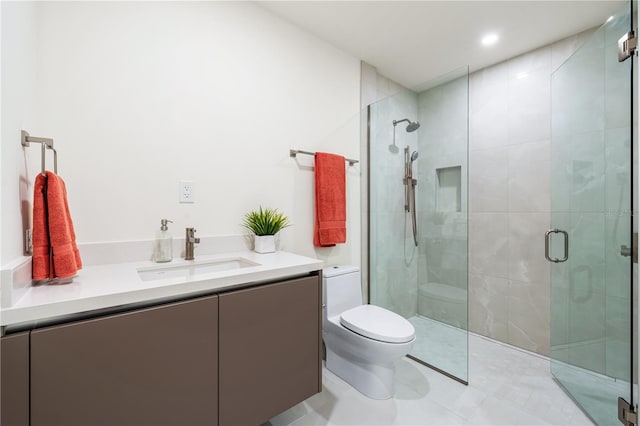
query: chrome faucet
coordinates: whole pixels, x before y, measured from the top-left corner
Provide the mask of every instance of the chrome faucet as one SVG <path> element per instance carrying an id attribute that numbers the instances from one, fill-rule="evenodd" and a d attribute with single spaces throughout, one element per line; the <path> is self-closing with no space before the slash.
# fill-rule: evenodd
<path id="1" fill-rule="evenodd" d="M 195 228 L 186 228 L 186 235 L 185 256 L 185 260 L 194 260 L 194 249 L 196 244 L 200 243 L 200 238 L 195 238 L 195 232 L 196 232 Z"/>

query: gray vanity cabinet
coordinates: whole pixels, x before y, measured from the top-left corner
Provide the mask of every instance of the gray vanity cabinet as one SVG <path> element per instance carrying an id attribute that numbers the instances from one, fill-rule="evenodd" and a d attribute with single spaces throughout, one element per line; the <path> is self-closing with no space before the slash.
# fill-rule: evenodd
<path id="1" fill-rule="evenodd" d="M 305 277 L 261 284 L 211 295 L 58 324 L 1 337 L 1 391 L 0 423 L 4 426 L 159 426 L 163 425 L 256 426 L 321 391 L 321 272 L 317 271 Z"/>
<path id="2" fill-rule="evenodd" d="M 219 384 L 220 388 L 219 413 L 220 426 L 241 426 L 259 425 L 292 406 L 321 391 L 321 278 L 317 275 L 268 285 L 250 288 L 221 294 L 219 308 Z"/>
<path id="3" fill-rule="evenodd" d="M 0 338 L 0 424 L 8 426 L 29 426 L 29 331 Z"/>
<path id="4" fill-rule="evenodd" d="M 102 425 L 136 426 L 151 425 L 216 425 L 218 418 L 218 295 L 163 305 L 130 312 L 33 330 L 31 334 L 31 425 L 97 426 Z"/>

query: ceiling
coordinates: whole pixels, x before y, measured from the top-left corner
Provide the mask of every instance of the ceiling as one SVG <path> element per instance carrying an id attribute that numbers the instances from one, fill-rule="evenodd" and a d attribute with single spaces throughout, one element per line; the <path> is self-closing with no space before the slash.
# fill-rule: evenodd
<path id="1" fill-rule="evenodd" d="M 496 63 L 604 23 L 608 17 L 624 11 L 629 2 L 612 0 L 600 1 L 512 1 L 259 1 L 259 5 L 277 15 L 356 57 L 376 67 L 380 73 L 418 92 L 429 81 L 466 65 L 473 71 Z M 492 32 L 500 37 L 494 46 L 486 47 L 480 43 L 481 37 Z"/>

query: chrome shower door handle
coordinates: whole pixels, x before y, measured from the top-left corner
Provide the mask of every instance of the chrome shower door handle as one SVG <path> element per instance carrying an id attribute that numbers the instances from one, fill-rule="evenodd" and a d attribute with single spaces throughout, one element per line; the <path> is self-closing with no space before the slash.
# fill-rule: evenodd
<path id="1" fill-rule="evenodd" d="M 545 257 L 549 262 L 557 263 L 564 262 L 568 260 L 569 250 L 569 237 L 566 231 L 555 228 L 545 231 Z M 558 258 L 550 258 L 550 237 L 552 233 L 560 233 L 564 235 L 564 257 L 560 259 Z"/>

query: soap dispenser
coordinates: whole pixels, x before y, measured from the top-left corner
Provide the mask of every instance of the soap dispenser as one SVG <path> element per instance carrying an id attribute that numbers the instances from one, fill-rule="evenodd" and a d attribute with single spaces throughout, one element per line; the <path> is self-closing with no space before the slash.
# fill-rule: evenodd
<path id="1" fill-rule="evenodd" d="M 161 219 L 161 227 L 158 232 L 156 240 L 155 257 L 155 261 L 159 263 L 163 263 L 172 261 L 173 256 L 173 245 L 172 236 L 168 229 L 167 222 L 173 223 L 172 221 L 165 219 Z"/>

